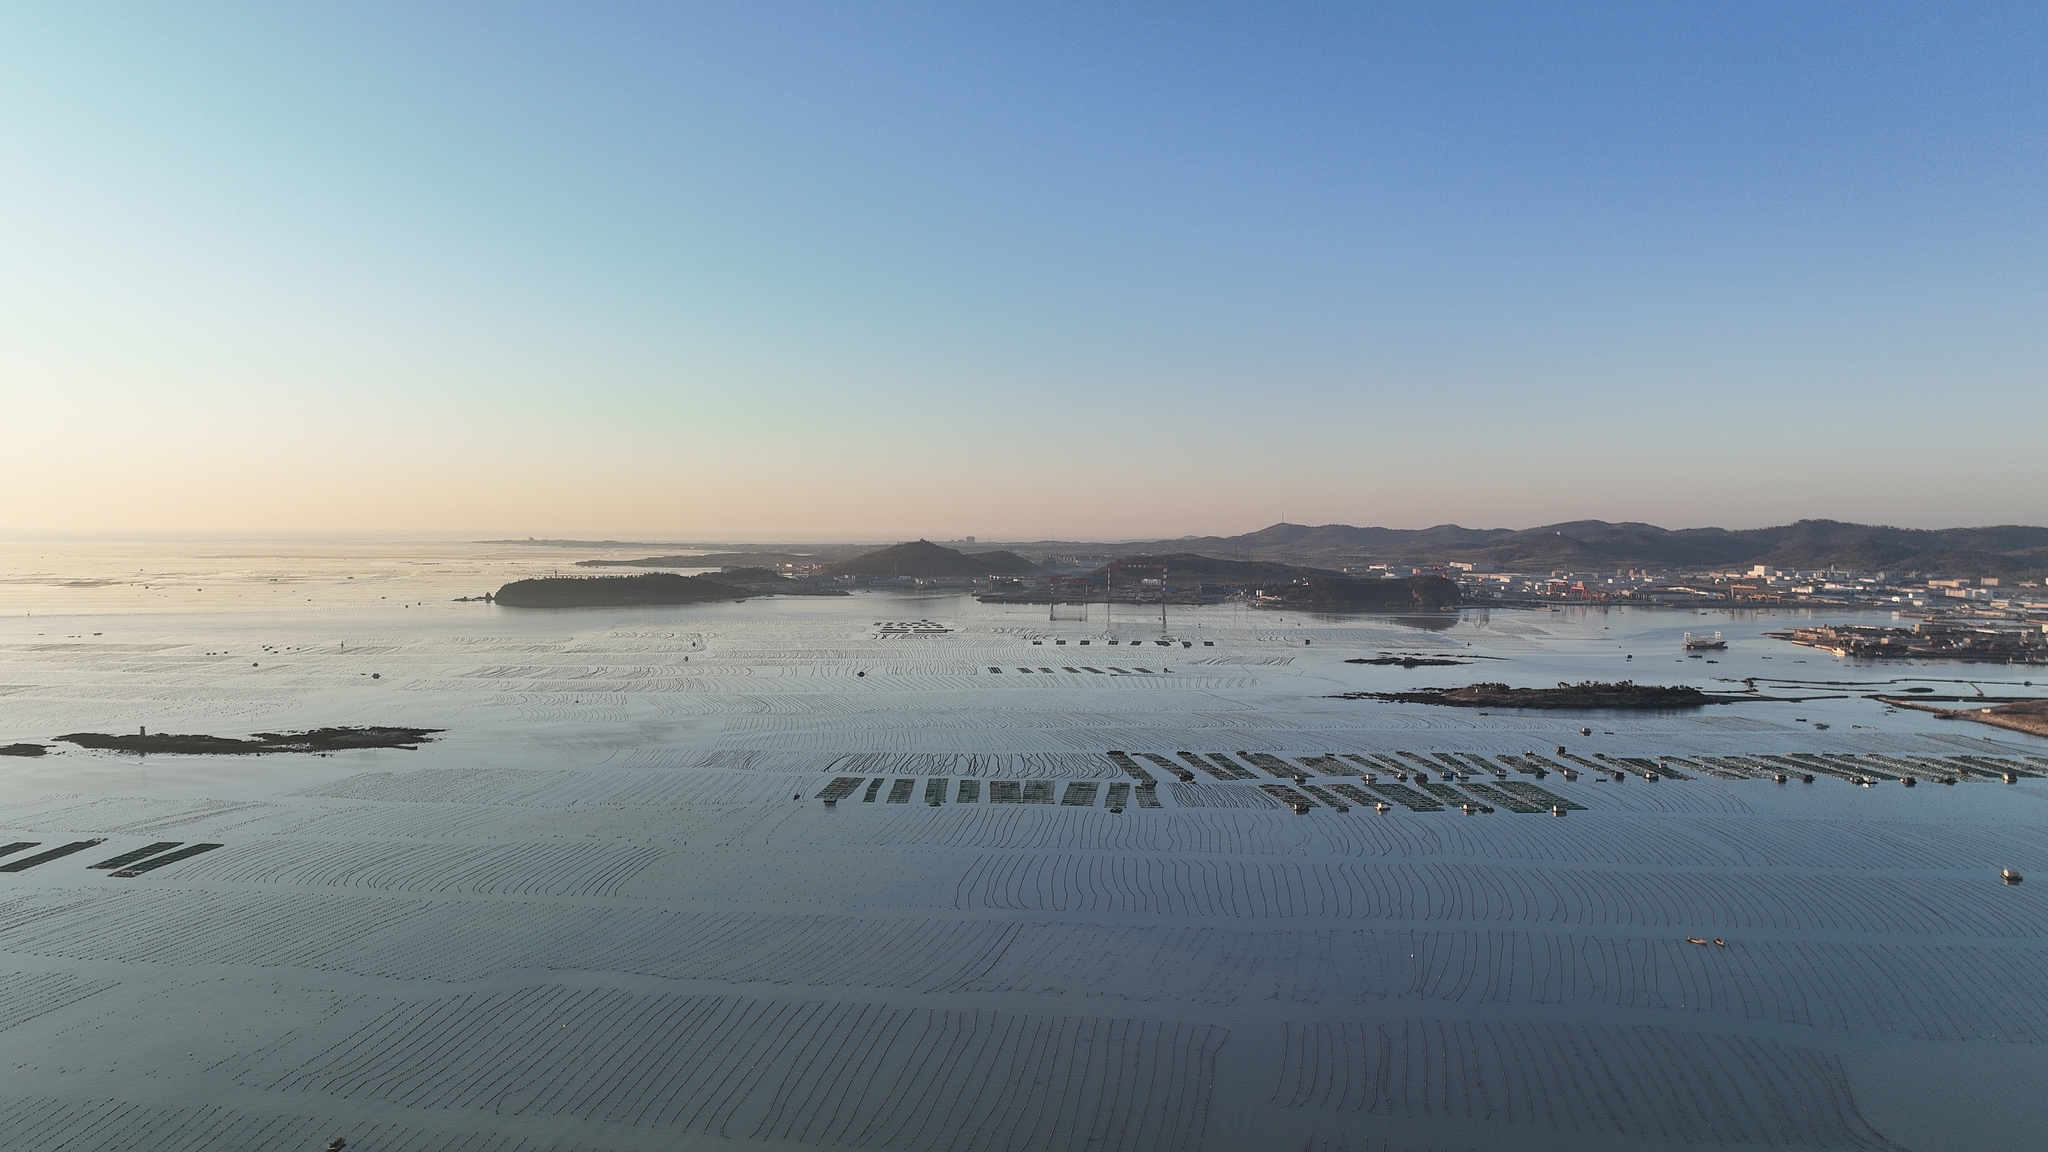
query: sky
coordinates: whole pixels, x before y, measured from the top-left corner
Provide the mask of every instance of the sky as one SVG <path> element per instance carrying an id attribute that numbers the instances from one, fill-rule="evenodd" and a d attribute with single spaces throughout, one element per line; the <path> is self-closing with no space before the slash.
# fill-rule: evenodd
<path id="1" fill-rule="evenodd" d="M 702 539 L 1107 539 L 1245 532 L 1274 522 L 1519 527 L 1583 518 L 1739 528 L 1816 517 L 1927 527 L 2048 521 L 2048 5 L 1979 3 L 1338 4 L 355 3 L 0 6 L 0 527 L 9 535 L 380 532 Z"/>

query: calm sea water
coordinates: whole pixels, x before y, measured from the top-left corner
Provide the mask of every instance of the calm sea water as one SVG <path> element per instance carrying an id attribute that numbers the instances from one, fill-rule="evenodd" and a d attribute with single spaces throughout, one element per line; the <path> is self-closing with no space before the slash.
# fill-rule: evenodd
<path id="1" fill-rule="evenodd" d="M 0 1128 L 11 1148 L 350 1149 L 987 1148 L 1631 1149 L 1671 1144 L 1971 1149 L 2038 1147 L 2048 1026 L 2041 884 L 2001 884 L 2001 867 L 2048 880 L 2044 783 L 1856 787 L 1842 780 L 1512 778 L 1584 806 L 1571 814 L 1286 810 L 1242 756 L 1432 756 L 1739 757 L 1851 754 L 2048 772 L 2048 741 L 1884 708 L 1866 694 L 1919 682 L 1946 694 L 2026 694 L 2029 674 L 1979 666 L 1858 665 L 1762 638 L 1788 616 L 1590 610 L 1335 618 L 1213 607 L 1150 612 L 1054 623 L 1045 609 L 883 593 L 674 609 L 527 612 L 453 601 L 593 554 L 468 545 L 246 544 L 0 547 L 0 740 L 50 743 L 51 756 L 0 760 L 3 865 L 85 840 L 92 846 L 0 876 Z M 1668 714 L 1493 714 L 1337 699 L 1339 692 L 1496 680 L 1534 687 L 1591 678 L 1741 688 L 1800 698 Z M 446 729 L 427 747 L 309 757 L 139 757 L 71 750 L 51 738 L 74 731 L 260 732 L 335 724 L 401 724 Z M 154 845 L 219 847 L 129 878 L 91 865 Z M 1256 780 L 1172 779 L 1181 752 L 1223 754 Z M 1400 669 L 1346 663 L 1391 652 L 1470 658 L 1463 667 Z M 1731 644 L 1711 661 L 1683 656 L 1682 633 L 1720 630 Z M 1110 750 L 1129 751 L 1158 786 L 1138 791 Z M 818 793 L 840 778 L 859 782 L 830 810 Z"/>

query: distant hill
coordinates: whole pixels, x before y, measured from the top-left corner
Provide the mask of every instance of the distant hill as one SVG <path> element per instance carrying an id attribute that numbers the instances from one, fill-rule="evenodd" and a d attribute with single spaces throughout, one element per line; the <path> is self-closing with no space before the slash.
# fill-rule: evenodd
<path id="1" fill-rule="evenodd" d="M 825 570 L 825 575 L 945 578 L 976 578 L 994 575 L 1024 575 L 1040 571 L 1031 561 L 1008 551 L 967 554 L 922 540 L 887 547 L 835 564 Z"/>
<path id="2" fill-rule="evenodd" d="M 1613 523 L 1594 520 L 1554 524 L 1528 529 L 1469 529 L 1450 524 L 1417 530 L 1279 524 L 1238 536 L 1190 538 L 1125 547 L 1204 553 L 1247 560 L 1344 567 L 1370 563 L 1422 565 L 1460 561 L 1487 562 L 1517 570 L 1594 569 L 1638 566 L 1664 568 L 1734 568 L 1760 564 L 1789 569 L 1841 568 L 1866 571 L 1887 570 L 1963 576 L 2021 576 L 2048 572 L 2048 528 L 2019 526 L 1919 530 L 1815 520 L 1759 529 L 1700 528 L 1673 530 L 1643 523 Z"/>
<path id="3" fill-rule="evenodd" d="M 1168 584 L 1185 585 L 1194 582 L 1241 585 L 1319 577 L 1337 577 L 1343 574 L 1331 570 L 1277 562 L 1222 559 L 1185 552 L 1160 555 L 1137 554 L 1120 557 L 1118 562 L 1131 565 L 1161 565 L 1166 569 Z M 1118 578 L 1138 579 L 1158 576 L 1158 572 L 1138 568 Z M 1109 569 L 1106 564 L 1086 574 L 1089 579 L 1101 579 Z"/>
<path id="4" fill-rule="evenodd" d="M 758 593 L 699 576 L 683 576 L 671 573 L 648 573 L 629 576 L 555 577 L 520 580 L 505 584 L 495 595 L 497 605 L 524 608 L 550 608 L 681 605 L 746 599 Z"/>
<path id="5" fill-rule="evenodd" d="M 1304 526 L 1283 523 L 1236 536 L 1191 537 L 1129 545 L 1123 547 L 1301 564 L 1314 563 L 1339 566 L 1365 560 L 1399 562 L 1395 554 L 1429 554 L 1468 550 L 1513 532 L 1509 529 L 1466 529 L 1452 524 L 1417 530 L 1341 525 Z"/>

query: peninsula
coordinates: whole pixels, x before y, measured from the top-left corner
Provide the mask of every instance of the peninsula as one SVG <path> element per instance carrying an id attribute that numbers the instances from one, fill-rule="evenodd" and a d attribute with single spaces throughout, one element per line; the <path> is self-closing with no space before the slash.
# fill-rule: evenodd
<path id="1" fill-rule="evenodd" d="M 2041 737 L 2048 737 L 2048 699 L 2031 699 L 2011 701 L 1990 707 L 1947 709 L 1925 702 L 1884 695 L 1873 697 L 1888 706 L 1929 712 L 1943 719 L 1967 720 Z"/>

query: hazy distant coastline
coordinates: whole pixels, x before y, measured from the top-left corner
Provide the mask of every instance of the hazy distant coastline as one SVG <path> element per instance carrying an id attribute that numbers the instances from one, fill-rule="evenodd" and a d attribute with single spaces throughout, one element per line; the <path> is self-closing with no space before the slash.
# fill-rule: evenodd
<path id="1" fill-rule="evenodd" d="M 1194 554 L 1239 561 L 1269 561 L 1336 569 L 1373 564 L 1415 565 L 1490 564 L 1503 568 L 1576 570 L 1625 567 L 1698 568 L 1765 566 L 1791 570 L 1913 571 L 1933 575 L 2025 577 L 2048 573 L 2048 527 L 2013 525 L 1919 530 L 1813 519 L 1774 527 L 1732 530 L 1713 527 L 1670 529 L 1641 523 L 1580 520 L 1521 529 L 1444 526 L 1416 529 L 1279 523 L 1240 535 L 1111 542 L 1053 539 L 977 544 L 972 540 L 942 542 L 981 554 L 998 547 L 1043 567 L 1092 567 L 1107 559 L 1140 554 Z M 643 559 L 589 561 L 594 566 L 698 566 L 803 564 L 827 567 L 872 551 L 876 544 L 781 545 L 747 550 L 732 545 L 525 539 L 483 543 L 595 549 L 660 548 L 676 551 Z M 696 547 L 706 555 L 677 554 Z"/>

